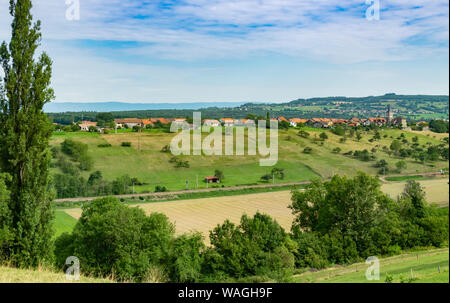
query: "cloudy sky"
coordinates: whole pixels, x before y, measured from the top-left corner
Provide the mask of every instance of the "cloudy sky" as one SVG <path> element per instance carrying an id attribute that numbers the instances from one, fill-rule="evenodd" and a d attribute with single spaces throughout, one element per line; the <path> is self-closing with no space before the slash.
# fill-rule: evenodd
<path id="1" fill-rule="evenodd" d="M 319 96 L 364 96 L 394 92 L 400 94 L 448 94 L 449 68 L 449 4 L 448 0 L 380 0 L 379 20 L 366 17 L 372 15 L 373 0 L 328 0 L 105 0 L 34 0 L 33 17 L 42 21 L 43 42 L 40 51 L 47 51 L 54 61 L 53 87 L 56 93 L 56 102 L 98 102 L 111 101 L 134 102 L 194 102 L 229 101 L 284 102 L 299 98 Z M 9 0 L 0 0 L 0 40 L 9 40 L 10 31 Z M 79 2 L 79 20 L 73 20 L 74 5 Z"/>

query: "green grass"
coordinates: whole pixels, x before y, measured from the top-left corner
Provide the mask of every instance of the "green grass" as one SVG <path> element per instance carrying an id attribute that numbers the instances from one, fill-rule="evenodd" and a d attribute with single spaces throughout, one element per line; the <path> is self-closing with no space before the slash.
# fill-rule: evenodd
<path id="1" fill-rule="evenodd" d="M 104 178 L 111 181 L 120 176 L 127 174 L 136 178 L 148 185 L 134 187 L 137 193 L 152 192 L 157 185 L 164 186 L 170 190 L 185 190 L 187 180 L 189 189 L 206 188 L 206 183 L 202 182 L 204 177 L 213 175 L 216 168 L 223 171 L 225 176 L 224 185 L 229 186 L 252 184 L 263 184 L 260 180 L 261 176 L 270 172 L 272 168 L 259 166 L 260 156 L 180 156 L 182 160 L 189 161 L 191 168 L 176 168 L 169 161 L 173 155 L 161 152 L 162 148 L 170 143 L 175 134 L 151 130 L 140 134 L 127 131 L 121 131 L 117 134 L 100 135 L 93 133 L 56 133 L 51 140 L 52 145 L 57 146 L 67 137 L 80 141 L 89 145 L 89 154 L 94 158 L 94 167 L 91 172 L 83 172 L 83 176 L 87 178 L 92 171 L 100 170 Z M 428 142 L 435 144 L 441 143 L 439 135 L 409 132 L 393 129 L 381 130 L 382 140 L 373 142 L 368 141 L 374 133 L 364 133 L 360 143 L 351 137 L 344 143 L 339 142 L 340 137 L 325 129 L 304 128 L 312 135 L 308 140 L 297 136 L 298 130 L 294 129 L 279 132 L 279 161 L 276 167 L 285 168 L 285 180 L 276 180 L 277 183 L 306 181 L 316 177 L 329 178 L 333 173 L 352 176 L 360 170 L 376 176 L 378 169 L 373 166 L 374 162 L 364 162 L 342 155 L 349 151 L 377 148 L 376 159 L 386 159 L 393 171 L 396 162 L 400 160 L 383 152 L 382 147 L 388 145 L 403 132 L 409 141 L 415 136 L 419 136 L 419 144 L 424 145 Z M 411 159 L 407 159 L 407 168 L 402 173 L 409 174 L 419 174 L 425 172 L 435 172 L 442 168 L 448 168 L 448 162 L 442 161 L 435 162 L 433 167 L 416 162 Z M 322 143 L 315 144 L 313 139 L 326 130 L 329 139 Z M 304 147 L 310 147 L 314 150 L 312 154 L 303 153 Z M 122 142 L 131 142 L 133 147 L 127 148 L 120 146 Z M 109 143 L 113 146 L 106 148 L 99 148 L 98 144 Z M 332 152 L 335 147 L 340 147 L 342 151 L 339 155 Z M 53 173 L 59 172 L 59 168 L 52 168 Z M 382 137 L 387 134 L 387 138 Z"/>
<path id="2" fill-rule="evenodd" d="M 397 182 L 395 181 L 400 181 L 417 180 L 423 180 L 434 179 L 434 177 L 429 177 L 421 175 L 416 175 L 412 176 L 400 176 L 386 177 L 385 179 L 388 181 Z"/>
<path id="3" fill-rule="evenodd" d="M 407 281 L 411 276 L 411 270 L 412 268 L 414 280 L 410 282 L 421 283 L 449 283 L 449 250 L 446 248 L 427 251 L 414 252 L 392 257 L 380 259 L 380 280 L 376 280 L 368 281 L 365 276 L 366 271 L 369 266 L 364 263 L 355 264 L 344 267 L 335 268 L 324 270 L 317 272 L 308 272 L 294 277 L 295 282 L 302 283 L 306 283 L 310 282 L 317 283 L 384 283 L 388 273 L 393 279 L 393 283 L 400 283 L 402 280 Z M 440 266 L 440 274 L 438 271 L 438 266 Z"/>
<path id="4" fill-rule="evenodd" d="M 74 230 L 73 229 L 77 222 L 78 221 L 66 213 L 62 211 L 57 210 L 55 211 L 54 228 L 55 232 L 54 237 L 56 238 L 58 237 L 65 232 L 70 233 Z"/>

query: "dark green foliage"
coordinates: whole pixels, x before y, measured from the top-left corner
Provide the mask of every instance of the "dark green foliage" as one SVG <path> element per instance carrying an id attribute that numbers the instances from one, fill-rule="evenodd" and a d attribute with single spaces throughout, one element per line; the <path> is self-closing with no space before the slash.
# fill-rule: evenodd
<path id="1" fill-rule="evenodd" d="M 324 132 L 322 132 L 319 136 L 321 140 L 325 141 L 326 140 L 328 139 L 328 135 Z"/>
<path id="2" fill-rule="evenodd" d="M 359 172 L 353 180 L 345 177 L 334 176 L 331 181 L 323 183 L 318 180 L 313 182 L 304 192 L 294 192 L 292 197 L 293 203 L 291 207 L 295 216 L 292 238 L 298 243 L 298 250 L 295 263 L 299 266 L 319 268 L 324 267 L 328 264 L 345 264 L 357 261 L 373 255 L 383 255 L 398 254 L 402 249 L 431 246 L 440 247 L 448 245 L 448 209 L 440 210 L 426 205 L 424 193 L 419 184 L 413 181 L 408 182 L 404 192 L 396 203 L 381 192 L 380 185 L 376 179 Z"/>
<path id="3" fill-rule="evenodd" d="M 285 176 L 284 169 L 278 168 L 273 168 L 271 172 L 272 176 L 273 176 L 278 179 L 283 180 Z"/>
<path id="4" fill-rule="evenodd" d="M 336 153 L 337 154 L 341 152 L 341 148 L 337 147 L 333 149 L 333 153 Z"/>
<path id="5" fill-rule="evenodd" d="M 101 148 L 107 148 L 113 146 L 111 144 L 107 143 L 103 144 L 99 144 L 98 147 Z"/>
<path id="6" fill-rule="evenodd" d="M 285 130 L 289 129 L 290 125 L 291 124 L 287 121 L 286 121 L 282 120 L 284 121 L 279 122 L 279 129 L 284 130 Z"/>
<path id="7" fill-rule="evenodd" d="M 131 147 L 132 143 L 131 145 L 131 142 L 122 142 L 121 145 L 123 147 Z"/>
<path id="8" fill-rule="evenodd" d="M 61 144 L 61 151 L 65 154 L 69 156 L 72 160 L 79 163 L 78 167 L 82 170 L 88 171 L 92 169 L 93 165 L 93 160 L 87 153 L 88 149 L 88 145 L 80 142 L 75 141 L 71 139 L 65 139 Z M 61 157 L 60 160 L 61 162 Z"/>
<path id="9" fill-rule="evenodd" d="M 102 277 L 113 275 L 117 281 L 134 281 L 141 282 L 147 279 L 151 265 L 168 264 L 171 244 L 173 240 L 174 228 L 165 215 L 155 213 L 147 217 L 142 209 L 132 208 L 122 205 L 116 198 L 103 198 L 84 205 L 82 215 L 74 229 L 72 235 L 62 235 L 56 242 L 56 259 L 58 267 L 62 268 L 64 265 L 63 261 L 69 256 L 77 256 L 82 264 L 81 269 L 83 273 Z"/>
<path id="10" fill-rule="evenodd" d="M 54 98 L 54 93 L 50 86 L 52 70 L 52 61 L 45 53 L 39 56 L 35 52 L 41 41 L 40 26 L 40 20 L 33 24 L 30 12 L 32 5 L 30 0 L 12 1 L 10 3 L 10 12 L 13 18 L 10 44 L 3 42 L 0 48 L 0 63 L 3 69 L 3 77 L 0 77 L 0 171 L 10 174 L 10 178 L 5 182 L 10 193 L 5 205 L 1 206 L 6 210 L 7 215 L 1 218 L 0 225 L 6 227 L 10 233 L 11 237 L 1 248 L 0 254 L 9 260 L 12 265 L 28 267 L 33 267 L 51 258 L 52 251 L 51 246 L 52 228 L 51 223 L 53 216 L 51 206 L 52 194 L 48 191 L 49 183 L 49 170 L 51 159 L 51 154 L 49 148 L 49 139 L 54 128 L 43 111 L 43 106 Z"/>
<path id="11" fill-rule="evenodd" d="M 261 179 L 261 180 L 265 182 L 268 182 L 274 177 L 270 174 L 266 174 L 262 176 Z"/>
<path id="12" fill-rule="evenodd" d="M 200 280 L 203 261 L 202 253 L 205 248 L 203 241 L 203 237 L 199 232 L 192 235 L 182 235 L 175 239 L 171 249 L 170 257 L 168 263 L 168 268 L 170 280 L 173 282 L 182 283 L 192 283 Z"/>
<path id="13" fill-rule="evenodd" d="M 206 275 L 219 276 L 227 276 L 236 278 L 254 275 L 262 275 L 281 274 L 294 268 L 294 254 L 296 250 L 296 245 L 285 232 L 278 223 L 266 215 L 257 213 L 252 219 L 246 215 L 242 216 L 240 225 L 236 226 L 227 220 L 224 224 L 218 226 L 210 233 L 211 247 L 205 253 L 204 269 L 203 270 Z"/>
<path id="14" fill-rule="evenodd" d="M 341 126 L 336 126 L 336 127 L 332 129 L 332 132 L 337 135 L 340 136 L 344 136 L 345 134 L 345 129 Z"/>
<path id="15" fill-rule="evenodd" d="M 307 148 L 304 148 L 303 153 L 307 154 L 311 154 L 313 151 L 313 149 L 309 147 L 305 147 Z"/>
<path id="16" fill-rule="evenodd" d="M 362 161 L 367 162 L 373 160 L 377 159 L 376 158 L 373 154 L 372 156 L 366 148 L 365 150 L 361 151 L 354 151 L 353 154 L 354 157 Z"/>
<path id="17" fill-rule="evenodd" d="M 216 169 L 214 175 L 214 176 L 218 178 L 221 183 L 223 181 L 225 177 L 224 176 L 223 171 Z"/>
<path id="18" fill-rule="evenodd" d="M 164 186 L 159 186 L 159 185 L 155 187 L 155 192 L 166 192 L 167 190 L 168 189 Z"/>
<path id="19" fill-rule="evenodd" d="M 448 133 L 449 131 L 449 122 L 448 122 L 441 120 L 432 120 L 431 122 L 430 120 L 429 126 L 432 131 L 438 133 Z"/>
<path id="20" fill-rule="evenodd" d="M 298 134 L 299 136 L 305 138 L 309 138 L 310 136 L 311 135 L 307 132 L 302 130 L 300 130 Z"/>

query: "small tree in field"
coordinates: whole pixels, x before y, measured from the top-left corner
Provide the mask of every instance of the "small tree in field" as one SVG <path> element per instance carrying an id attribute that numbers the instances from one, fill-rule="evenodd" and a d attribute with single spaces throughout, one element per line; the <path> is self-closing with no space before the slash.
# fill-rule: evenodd
<path id="1" fill-rule="evenodd" d="M 396 167 L 399 172 L 400 172 L 405 169 L 407 168 L 407 166 L 406 162 L 402 160 L 403 161 L 399 161 L 396 163 Z"/>
<path id="2" fill-rule="evenodd" d="M 223 172 L 223 171 L 216 169 L 215 172 L 214 176 L 218 178 L 221 183 L 225 178 Z"/>
<path id="3" fill-rule="evenodd" d="M 5 203 L 10 215 L 6 218 L 1 219 L 0 225 L 7 225 L 13 237 L 4 245 L 0 246 L 0 255 L 4 255 L 13 265 L 25 267 L 35 266 L 51 257 L 52 220 L 53 216 L 51 205 L 52 195 L 49 191 L 49 169 L 51 158 L 49 147 L 49 141 L 53 128 L 46 115 L 43 111 L 43 106 L 54 98 L 53 90 L 49 87 L 52 71 L 52 61 L 45 53 L 35 58 L 35 52 L 41 41 L 40 22 L 32 23 L 31 9 L 32 5 L 31 0 L 10 0 L 10 13 L 13 18 L 10 44 L 3 42 L 0 48 L 0 63 L 3 69 L 4 78 L 0 78 L 0 171 L 10 174 L 11 179 L 6 183 L 11 196 Z"/>
<path id="4" fill-rule="evenodd" d="M 323 132 L 324 133 L 321 133 L 319 137 L 324 141 L 328 139 L 328 135 L 327 134 Z"/>

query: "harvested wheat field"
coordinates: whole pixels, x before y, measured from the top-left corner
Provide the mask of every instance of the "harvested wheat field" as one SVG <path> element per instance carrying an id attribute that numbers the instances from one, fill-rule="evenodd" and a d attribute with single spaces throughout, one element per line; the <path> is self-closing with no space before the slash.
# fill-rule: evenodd
<path id="1" fill-rule="evenodd" d="M 257 211 L 268 214 L 275 219 L 285 230 L 290 231 L 293 218 L 291 211 L 288 207 L 291 203 L 291 191 L 284 191 L 282 192 L 263 193 L 255 194 L 234 196 L 209 198 L 190 200 L 182 200 L 170 202 L 161 202 L 133 205 L 140 207 L 148 214 L 155 212 L 163 213 L 169 217 L 170 221 L 175 223 L 177 234 L 193 231 L 200 231 L 205 237 L 205 241 L 209 243 L 209 231 L 227 219 L 234 223 L 239 223 L 242 214 L 246 214 L 250 216 L 254 215 Z M 81 216 L 81 209 L 67 209 L 66 212 L 73 217 L 77 219 Z"/>
<path id="2" fill-rule="evenodd" d="M 445 178 L 444 179 L 424 180 L 418 181 L 424 189 L 426 193 L 426 200 L 430 203 L 436 203 L 442 206 L 449 206 L 449 179 Z M 406 182 L 394 182 L 382 185 L 382 190 L 393 198 L 395 199 L 403 192 Z"/>
<path id="3" fill-rule="evenodd" d="M 193 231 L 198 231 L 203 234 L 207 243 L 209 243 L 209 231 L 218 225 L 223 223 L 227 219 L 234 223 L 239 223 L 242 214 L 253 215 L 258 211 L 269 215 L 275 219 L 286 231 L 290 230 L 293 218 L 291 211 L 288 207 L 291 203 L 291 191 L 283 191 L 279 192 L 274 192 L 232 196 L 207 198 L 188 200 L 181 200 L 169 202 L 158 202 L 132 205 L 142 208 L 147 215 L 153 212 L 163 213 L 168 216 L 171 222 L 175 223 L 177 234 Z M 433 203 L 438 203 L 442 206 L 448 205 L 449 201 L 449 196 L 448 179 L 438 179 L 420 181 L 421 185 L 425 188 L 428 202 Z M 406 182 L 393 182 L 382 186 L 383 191 L 395 199 L 403 190 Z M 77 208 L 64 210 L 66 213 L 77 219 L 81 216 L 81 209 Z"/>

